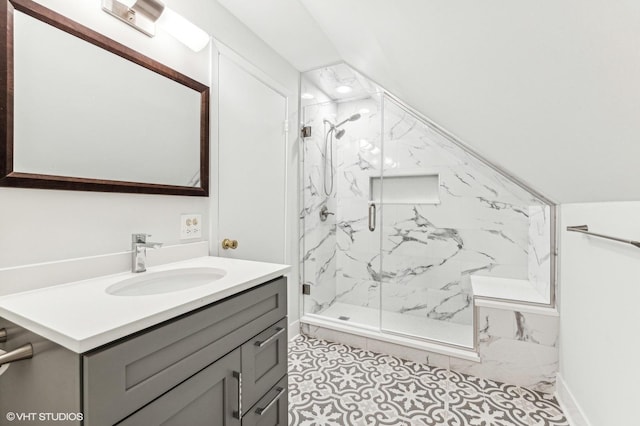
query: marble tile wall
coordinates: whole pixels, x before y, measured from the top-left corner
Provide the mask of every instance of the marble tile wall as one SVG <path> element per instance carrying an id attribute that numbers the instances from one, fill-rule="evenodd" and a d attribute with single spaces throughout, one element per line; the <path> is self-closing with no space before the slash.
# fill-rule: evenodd
<path id="1" fill-rule="evenodd" d="M 335 301 L 471 326 L 473 321 L 472 295 L 469 276 L 473 274 L 531 280 L 540 292 L 549 297 L 550 209 L 529 193 L 456 145 L 383 95 L 374 95 L 360 100 L 329 102 L 304 107 L 304 125 L 312 126 L 312 136 L 303 140 L 302 200 L 302 261 L 304 265 L 304 282 L 313 285 L 311 296 L 305 297 L 304 312 L 319 313 Z M 377 204 L 377 220 L 375 233 L 368 230 L 368 212 L 371 177 L 407 175 L 405 174 L 439 174 L 439 203 L 411 203 Z M 323 192 L 325 131 L 324 118 L 336 124 L 357 113 L 361 118 L 341 125 L 346 134 L 340 139 L 334 139 L 334 190 L 329 196 Z M 326 205 L 333 214 L 325 223 L 319 220 L 319 210 Z"/>
<path id="2" fill-rule="evenodd" d="M 550 220 L 551 210 L 550 206 L 539 206 L 529 206 L 529 241 L 528 264 L 528 278 L 540 294 L 548 300 L 550 298 L 551 286 L 551 249 Z"/>
<path id="3" fill-rule="evenodd" d="M 477 363 L 455 358 L 450 358 L 450 368 L 456 371 L 526 387 L 539 391 L 549 393 L 554 391 L 558 364 L 558 347 L 559 317 L 481 307 L 478 310 L 479 344 L 479 351 L 481 362 Z"/>
<path id="4" fill-rule="evenodd" d="M 390 101 L 384 100 L 384 112 L 381 124 L 379 99 L 339 103 L 337 111 L 339 121 L 361 110 L 370 110 L 361 119 L 345 126 L 346 134 L 337 146 L 337 301 L 375 307 L 381 298 L 384 310 L 463 324 L 472 324 L 472 300 L 469 275 L 478 274 L 523 279 L 533 277 L 548 278 L 548 266 L 549 238 L 548 209 L 529 194 L 462 150 Z M 380 175 L 381 171 L 387 176 L 395 175 L 438 173 L 440 178 L 440 202 L 436 204 L 388 204 L 378 205 L 379 231 L 372 233 L 367 230 L 367 215 L 370 177 Z M 536 248 L 541 252 L 534 255 L 529 240 L 535 235 Z M 378 293 L 378 282 L 382 282 L 380 298 L 373 297 Z M 535 273 L 528 270 L 535 265 Z M 541 278 L 540 287 L 545 285 Z"/>

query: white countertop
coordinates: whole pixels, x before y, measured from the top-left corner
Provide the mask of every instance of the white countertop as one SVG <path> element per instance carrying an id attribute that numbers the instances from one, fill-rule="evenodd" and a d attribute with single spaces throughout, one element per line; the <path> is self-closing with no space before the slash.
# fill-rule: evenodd
<path id="1" fill-rule="evenodd" d="M 225 276 L 211 283 L 189 289 L 160 294 L 140 296 L 117 296 L 106 294 L 105 289 L 116 282 L 139 275 L 128 272 L 64 284 L 0 297 L 0 316 L 77 353 L 83 353 L 100 346 L 206 305 L 225 298 L 287 273 L 291 266 L 216 257 L 201 257 L 150 268 L 144 273 L 150 273 L 182 268 L 194 268 L 211 267 L 223 269 L 227 272 Z"/>

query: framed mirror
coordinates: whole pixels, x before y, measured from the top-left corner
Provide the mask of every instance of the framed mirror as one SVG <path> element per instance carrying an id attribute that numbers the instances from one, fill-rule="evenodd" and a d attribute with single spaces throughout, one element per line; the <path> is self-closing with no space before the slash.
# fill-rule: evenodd
<path id="1" fill-rule="evenodd" d="M 207 196 L 209 183 L 209 87 L 30 0 L 0 0 L 0 18 L 6 31 L 0 32 L 2 59 L 0 63 L 0 186 L 31 188 Z"/>

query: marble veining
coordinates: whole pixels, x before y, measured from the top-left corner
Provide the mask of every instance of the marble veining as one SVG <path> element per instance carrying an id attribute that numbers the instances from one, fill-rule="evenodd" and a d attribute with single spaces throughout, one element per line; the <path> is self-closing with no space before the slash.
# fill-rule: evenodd
<path id="1" fill-rule="evenodd" d="M 304 271 L 304 282 L 312 285 L 312 294 L 305 297 L 304 312 L 319 313 L 335 302 L 371 307 L 378 306 L 384 311 L 473 326 L 473 302 L 469 276 L 473 274 L 530 280 L 541 294 L 549 296 L 550 270 L 550 207 L 406 111 L 389 98 L 374 95 L 366 98 L 304 106 L 304 125 L 312 126 L 312 136 L 303 140 L 301 230 L 304 247 L 301 255 Z M 372 233 L 368 228 L 368 210 L 371 197 L 370 183 L 371 177 L 404 174 L 439 174 L 438 203 L 385 203 L 377 203 L 376 229 Z M 328 197 L 322 190 L 324 175 L 324 119 L 339 122 L 356 113 L 361 113 L 361 119 L 344 124 L 345 135 L 333 144 L 335 190 Z M 316 80 L 326 78 L 326 83 L 345 81 L 344 70 L 317 73 Z M 319 219 L 319 209 L 326 205 L 334 214 L 324 222 Z M 421 337 L 429 337 L 426 329 Z"/>
<path id="2" fill-rule="evenodd" d="M 558 369 L 558 317 L 481 307 L 479 311 L 479 351 L 482 358 L 481 364 L 452 358 L 451 367 L 461 372 L 497 380 L 507 380 L 511 383 L 544 392 L 552 392 L 555 387 L 555 375 Z"/>
<path id="3" fill-rule="evenodd" d="M 551 236 L 549 231 L 551 219 L 551 210 L 549 206 L 529 206 L 530 223 L 528 237 L 529 235 L 530 249 L 528 255 L 528 279 L 543 297 L 547 299 L 550 297 L 551 283 Z"/>

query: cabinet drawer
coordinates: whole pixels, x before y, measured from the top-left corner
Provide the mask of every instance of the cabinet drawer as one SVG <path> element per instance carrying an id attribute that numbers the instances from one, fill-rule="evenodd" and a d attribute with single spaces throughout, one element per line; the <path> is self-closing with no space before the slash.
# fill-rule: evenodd
<path id="1" fill-rule="evenodd" d="M 286 278 L 280 278 L 177 319 L 161 324 L 157 328 L 104 349 L 85 355 L 83 359 L 84 412 L 86 426 L 111 425 L 131 414 L 232 350 L 238 347 L 264 329 L 265 324 L 272 324 L 286 315 Z"/>
<path id="2" fill-rule="evenodd" d="M 287 321 L 285 317 L 250 340 L 242 346 L 242 406 L 247 408 L 252 406 L 287 373 Z"/>
<path id="3" fill-rule="evenodd" d="M 238 410 L 238 403 L 239 383 L 235 377 L 240 367 L 240 355 L 239 350 L 235 350 L 152 402 L 118 424 L 120 426 L 160 425 L 167 426 L 209 426 L 213 425 L 240 426 L 240 421 L 234 415 Z"/>
<path id="4" fill-rule="evenodd" d="M 242 426 L 287 426 L 288 422 L 288 389 L 287 376 L 284 376 L 272 389 L 268 391 L 262 399 L 244 415 L 242 422 Z"/>

